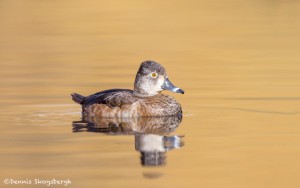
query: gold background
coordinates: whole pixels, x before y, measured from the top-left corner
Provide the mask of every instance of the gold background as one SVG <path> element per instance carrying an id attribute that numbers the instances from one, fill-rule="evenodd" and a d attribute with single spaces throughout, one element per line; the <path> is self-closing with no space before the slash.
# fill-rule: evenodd
<path id="1" fill-rule="evenodd" d="M 284 187 L 295 188 L 300 186 L 300 126 L 300 2 L 290 0 L 274 0 L 252 1 L 248 0 L 178 1 L 128 1 L 66 0 L 62 1 L 12 0 L 0 0 L 0 64 L 1 108 L 0 155 L 1 181 L 6 178 L 21 179 L 47 178 L 70 179 L 73 187 L 207 187 L 279 188 Z M 134 150 L 134 140 L 132 136 L 112 136 L 88 133 L 72 134 L 72 121 L 80 120 L 80 107 L 71 101 L 69 93 L 76 92 L 86 95 L 110 88 L 132 88 L 135 75 L 141 61 L 152 59 L 164 65 L 173 83 L 187 92 L 184 96 L 166 92 L 175 97 L 182 104 L 184 112 L 183 122 L 174 134 L 184 134 L 185 147 L 168 153 L 166 167 L 146 168 L 139 165 L 139 153 Z M 158 178 L 148 179 L 146 174 L 158 174 Z M 26 185 L 7 185 L 7 187 L 26 187 Z"/>

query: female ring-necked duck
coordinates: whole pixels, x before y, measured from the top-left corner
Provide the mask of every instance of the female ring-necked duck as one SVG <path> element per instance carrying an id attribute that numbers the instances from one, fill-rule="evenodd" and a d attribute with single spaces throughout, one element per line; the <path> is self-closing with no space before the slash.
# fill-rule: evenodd
<path id="1" fill-rule="evenodd" d="M 136 76 L 134 86 L 134 90 L 124 89 L 114 89 L 102 91 L 86 97 L 76 93 L 71 94 L 73 101 L 82 105 L 82 112 L 84 116 L 99 116 L 120 118 L 125 117 L 154 116 L 169 116 L 182 114 L 181 105 L 172 97 L 167 95 L 161 94 L 161 90 L 169 90 L 176 93 L 180 93 L 184 94 L 183 90 L 173 85 L 168 78 L 165 69 L 158 63 L 154 61 L 146 61 L 141 64 Z"/>

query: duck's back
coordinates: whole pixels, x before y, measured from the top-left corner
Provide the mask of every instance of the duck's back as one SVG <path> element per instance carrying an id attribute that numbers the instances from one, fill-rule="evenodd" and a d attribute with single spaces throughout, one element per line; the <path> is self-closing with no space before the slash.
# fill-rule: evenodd
<path id="1" fill-rule="evenodd" d="M 167 95 L 159 94 L 154 96 L 148 97 L 140 97 L 134 96 L 132 90 L 124 89 L 114 89 L 110 90 L 107 90 L 85 97 L 75 93 L 72 95 L 72 99 L 76 102 L 82 105 L 82 112 L 84 116 L 96 116 L 113 117 L 117 118 L 126 117 L 153 116 L 168 116 L 180 114 L 182 113 L 180 104 L 172 97 Z"/>

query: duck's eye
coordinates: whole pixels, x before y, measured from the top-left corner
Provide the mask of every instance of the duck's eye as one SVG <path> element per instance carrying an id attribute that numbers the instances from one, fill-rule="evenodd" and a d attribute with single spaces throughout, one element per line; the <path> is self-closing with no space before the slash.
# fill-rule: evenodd
<path id="1" fill-rule="evenodd" d="M 156 78 L 157 78 L 158 74 L 156 72 L 152 72 L 151 75 L 151 77 Z"/>

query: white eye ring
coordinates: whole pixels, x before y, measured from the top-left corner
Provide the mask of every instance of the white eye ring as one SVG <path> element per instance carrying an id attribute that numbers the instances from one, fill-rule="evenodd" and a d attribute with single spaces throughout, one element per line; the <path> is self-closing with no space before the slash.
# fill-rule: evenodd
<path id="1" fill-rule="evenodd" d="M 150 74 L 152 78 L 157 78 L 158 76 L 159 75 L 155 72 L 153 72 Z"/>

